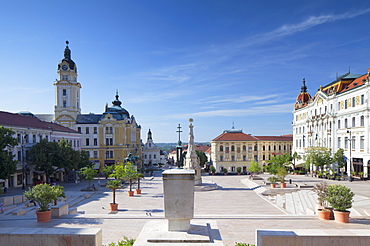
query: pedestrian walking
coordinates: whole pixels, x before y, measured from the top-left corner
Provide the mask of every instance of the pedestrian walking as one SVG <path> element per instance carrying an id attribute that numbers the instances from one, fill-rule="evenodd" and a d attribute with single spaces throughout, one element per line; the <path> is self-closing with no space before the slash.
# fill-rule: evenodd
<path id="1" fill-rule="evenodd" d="M 75 178 L 75 184 L 77 187 L 78 182 L 77 178 L 76 180 Z"/>
<path id="2" fill-rule="evenodd" d="M 99 188 L 100 186 L 100 180 L 99 178 L 97 182 L 98 186 Z"/>

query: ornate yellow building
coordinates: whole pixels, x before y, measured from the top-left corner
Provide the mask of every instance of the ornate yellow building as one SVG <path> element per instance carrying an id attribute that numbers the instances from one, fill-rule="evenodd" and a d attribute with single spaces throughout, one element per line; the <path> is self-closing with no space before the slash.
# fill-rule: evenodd
<path id="1" fill-rule="evenodd" d="M 77 67 L 75 63 L 71 58 L 71 51 L 68 46 L 67 40 L 63 59 L 59 62 L 57 70 L 58 78 L 54 83 L 56 96 L 56 102 L 54 110 L 53 120 L 57 123 L 75 130 L 82 133 L 82 138 L 81 149 L 89 152 L 91 161 L 95 163 L 95 168 L 101 168 L 105 165 L 110 165 L 122 160 L 123 162 L 129 153 L 138 157 L 136 164 L 141 166 L 141 126 L 137 124 L 135 117 L 122 107 L 117 93 L 111 107 L 106 106 L 105 112 L 101 114 L 81 114 L 80 101 L 80 93 L 81 85 L 77 80 Z M 39 115 L 38 117 L 47 120 L 45 115 Z"/>

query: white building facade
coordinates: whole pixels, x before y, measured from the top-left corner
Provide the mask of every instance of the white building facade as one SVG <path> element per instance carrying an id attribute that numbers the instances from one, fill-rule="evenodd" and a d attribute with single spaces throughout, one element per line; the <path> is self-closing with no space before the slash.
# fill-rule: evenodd
<path id="1" fill-rule="evenodd" d="M 164 164 L 166 163 L 166 160 L 163 160 L 164 156 L 165 155 L 161 155 L 161 151 L 160 150 L 153 141 L 152 137 L 152 133 L 150 129 L 149 128 L 148 134 L 147 141 L 143 147 L 142 156 L 143 154 L 143 162 L 144 166 L 148 166 L 149 167 L 153 165 L 156 166 L 161 163 Z"/>
<path id="2" fill-rule="evenodd" d="M 347 159 L 347 164 L 343 171 L 349 175 L 353 172 L 357 173 L 364 173 L 364 177 L 369 177 L 370 164 L 369 133 L 369 115 L 370 103 L 368 99 L 370 95 L 369 88 L 369 69 L 367 74 L 354 74 L 348 73 L 338 78 L 334 81 L 324 86 L 321 86 L 313 98 L 307 92 L 307 88 L 304 81 L 294 107 L 293 113 L 294 117 L 292 125 L 293 127 L 293 152 L 297 152 L 301 156 L 305 156 L 309 147 L 326 147 L 333 154 L 340 148 L 344 149 L 344 152 Z"/>

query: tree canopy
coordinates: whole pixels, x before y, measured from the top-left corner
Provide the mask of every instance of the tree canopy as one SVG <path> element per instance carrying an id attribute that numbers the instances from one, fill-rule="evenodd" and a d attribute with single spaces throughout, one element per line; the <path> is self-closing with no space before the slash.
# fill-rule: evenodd
<path id="1" fill-rule="evenodd" d="M 74 150 L 68 142 L 63 138 L 59 143 L 53 142 L 49 142 L 45 139 L 42 139 L 40 142 L 32 146 L 30 152 L 30 159 L 35 166 L 35 170 L 45 172 L 46 177 L 48 178 L 55 173 L 57 169 L 64 168 L 66 172 L 73 170 L 78 170 L 82 168 L 87 166 L 91 166 L 91 162 L 89 160 L 89 156 L 88 152 L 84 151 L 78 151 Z"/>
<path id="2" fill-rule="evenodd" d="M 344 150 L 340 148 L 339 148 L 334 155 L 333 160 L 335 162 L 337 162 L 338 168 L 343 168 L 345 165 L 346 164 L 345 159 Z"/>
<path id="3" fill-rule="evenodd" d="M 270 158 L 269 164 L 270 165 L 266 166 L 266 170 L 270 173 L 274 175 L 276 175 L 279 170 L 281 167 L 285 167 L 291 164 L 292 158 L 288 153 L 286 153 L 282 155 L 277 155 Z"/>
<path id="4" fill-rule="evenodd" d="M 319 167 L 322 169 L 324 166 L 332 163 L 331 153 L 330 152 L 327 148 L 323 147 L 310 147 L 312 148 L 308 149 L 306 157 L 306 164 L 310 164 L 311 163 L 318 167 Z"/>
<path id="5" fill-rule="evenodd" d="M 14 155 L 10 155 L 7 150 L 4 149 L 6 148 L 10 148 L 16 146 L 18 143 L 17 139 L 12 136 L 16 133 L 15 132 L 8 128 L 3 128 L 5 127 L 0 126 L 0 179 L 7 179 L 13 174 L 16 172 L 16 167 L 17 161 L 13 160 Z"/>
<path id="6" fill-rule="evenodd" d="M 253 173 L 257 173 L 261 171 L 262 169 L 262 167 L 254 160 L 249 164 L 251 165 L 247 168 L 248 170 L 249 171 Z"/>

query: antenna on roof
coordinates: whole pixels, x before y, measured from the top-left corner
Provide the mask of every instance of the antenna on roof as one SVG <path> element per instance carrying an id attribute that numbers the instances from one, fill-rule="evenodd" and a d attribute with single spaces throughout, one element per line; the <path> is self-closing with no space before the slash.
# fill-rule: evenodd
<path id="1" fill-rule="evenodd" d="M 234 124 L 234 120 L 232 123 L 232 129 L 235 129 Z"/>
<path id="2" fill-rule="evenodd" d="M 350 65 L 349 68 L 348 72 L 350 75 Z"/>

